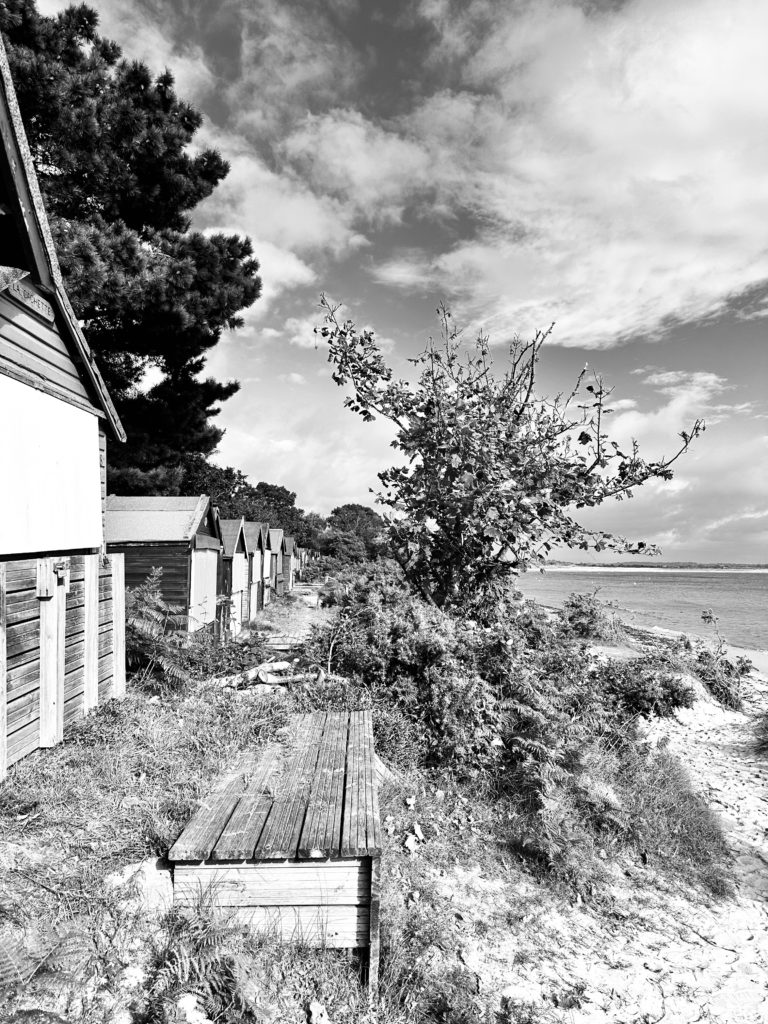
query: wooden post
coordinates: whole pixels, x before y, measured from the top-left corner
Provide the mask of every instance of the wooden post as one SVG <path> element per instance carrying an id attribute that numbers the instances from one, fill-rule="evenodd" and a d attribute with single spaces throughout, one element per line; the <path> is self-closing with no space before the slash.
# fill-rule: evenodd
<path id="1" fill-rule="evenodd" d="M 113 631 L 113 697 L 117 699 L 124 698 L 126 690 L 125 639 L 125 585 L 124 554 L 112 554 L 110 556 L 112 575 Z"/>
<path id="2" fill-rule="evenodd" d="M 381 864 L 380 857 L 372 857 L 371 862 L 371 887 L 369 912 L 370 916 L 369 951 L 369 968 L 368 975 L 369 997 L 374 1002 L 378 997 L 380 946 L 380 902 L 381 880 Z"/>
<path id="3" fill-rule="evenodd" d="M 91 554 L 84 557 L 84 596 L 85 605 L 84 630 L 84 715 L 98 706 L 98 646 L 99 624 L 99 554 Z"/>
<path id="4" fill-rule="evenodd" d="M 47 557 L 38 560 L 38 583 L 37 592 L 40 603 L 40 732 L 39 746 L 50 747 L 63 740 L 63 702 L 65 640 L 66 594 L 64 583 L 54 571 L 53 558 Z"/>
<path id="5" fill-rule="evenodd" d="M 6 562 L 0 562 L 0 782 L 5 778 L 7 771 L 7 667 L 6 625 L 7 621 L 6 610 Z"/>

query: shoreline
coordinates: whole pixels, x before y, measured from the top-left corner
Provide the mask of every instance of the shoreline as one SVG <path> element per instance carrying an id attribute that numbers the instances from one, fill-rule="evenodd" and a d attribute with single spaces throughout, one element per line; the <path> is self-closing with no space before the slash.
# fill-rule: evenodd
<path id="1" fill-rule="evenodd" d="M 710 647 L 715 647 L 716 641 L 710 636 L 706 636 L 693 632 L 682 630 L 677 630 L 655 625 L 646 625 L 638 626 L 626 623 L 619 619 L 620 626 L 627 626 L 638 634 L 648 636 L 651 640 L 655 637 L 671 640 L 675 640 L 684 635 L 693 641 L 700 642 Z M 768 682 L 768 648 L 745 647 L 740 645 L 732 644 L 725 641 L 726 654 L 730 659 L 735 659 L 741 656 L 749 659 L 753 665 L 753 672 Z M 540 606 L 552 614 L 561 611 L 559 606 L 537 601 Z"/>
<path id="2" fill-rule="evenodd" d="M 604 566 L 588 565 L 551 565 L 544 568 L 542 575 L 550 573 L 576 573 L 581 572 L 594 573 L 649 573 L 688 574 L 711 575 L 719 574 L 726 575 L 768 574 L 768 569 L 756 568 L 734 569 L 712 568 L 703 567 L 699 568 L 680 568 L 643 566 L 633 567 L 608 565 Z"/>

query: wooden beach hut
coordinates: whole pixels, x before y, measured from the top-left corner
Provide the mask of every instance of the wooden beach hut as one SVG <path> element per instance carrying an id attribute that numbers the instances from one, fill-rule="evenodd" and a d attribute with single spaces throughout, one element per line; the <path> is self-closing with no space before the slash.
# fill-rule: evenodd
<path id="1" fill-rule="evenodd" d="M 107 498 L 106 527 L 108 551 L 125 555 L 125 585 L 136 586 L 142 583 L 156 566 L 163 570 L 160 588 L 163 599 L 169 604 L 176 606 L 188 617 L 188 629 L 213 628 L 216 618 L 221 569 L 222 538 L 218 513 L 208 496 L 111 496 Z"/>
<path id="2" fill-rule="evenodd" d="M 285 591 L 283 574 L 285 542 L 283 529 L 269 529 L 269 543 L 271 560 L 270 579 L 270 586 L 273 598 L 283 596 Z"/>
<path id="3" fill-rule="evenodd" d="M 269 578 L 269 568 L 268 563 L 265 571 L 265 562 L 268 562 L 268 523 L 246 522 L 244 528 L 249 559 L 250 614 L 252 618 L 264 608 L 265 575 Z"/>
<path id="4" fill-rule="evenodd" d="M 250 620 L 249 552 L 244 529 L 244 519 L 220 520 L 223 546 L 222 557 L 222 582 L 221 591 L 223 595 L 229 598 L 229 611 L 228 620 L 222 623 L 223 628 L 227 628 L 233 635 L 237 635 Z"/>
<path id="5" fill-rule="evenodd" d="M 0 489 L 4 498 L 0 518 L 0 774 L 34 750 L 61 742 L 72 723 L 99 703 L 124 694 L 125 676 L 122 558 L 104 556 L 103 505 L 106 487 L 106 440 L 123 441 L 126 436 L 67 297 L 21 119 L 3 45 L 0 41 L 0 376 Z"/>

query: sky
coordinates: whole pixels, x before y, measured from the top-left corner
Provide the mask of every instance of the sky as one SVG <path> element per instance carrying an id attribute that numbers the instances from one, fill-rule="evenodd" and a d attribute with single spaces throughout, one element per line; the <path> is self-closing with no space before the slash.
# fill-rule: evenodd
<path id="1" fill-rule="evenodd" d="M 399 375 L 436 329 L 435 308 L 444 300 L 469 336 L 487 332 L 501 364 L 510 340 L 556 323 L 541 363 L 540 386 L 544 394 L 566 390 L 586 363 L 613 384 L 611 433 L 620 440 L 636 437 L 648 458 L 672 453 L 681 431 L 703 416 L 708 430 L 678 465 L 673 482 L 648 484 L 630 501 L 607 504 L 582 517 L 585 524 L 661 545 L 665 560 L 768 562 L 768 5 L 762 0 L 459 0 L 95 0 L 103 33 L 158 72 L 167 66 L 176 76 L 177 92 L 206 115 L 197 143 L 218 148 L 231 165 L 229 176 L 195 212 L 194 227 L 248 234 L 261 264 L 263 295 L 209 356 L 207 373 L 243 384 L 219 416 L 226 433 L 215 461 L 296 491 L 298 505 L 324 514 L 345 501 L 372 504 L 377 472 L 398 461 L 385 423 L 366 424 L 347 410 L 311 328 L 321 322 L 320 293 L 344 303 L 345 314 L 376 331 Z M 59 0 L 37 0 L 42 14 L 67 6 Z"/>

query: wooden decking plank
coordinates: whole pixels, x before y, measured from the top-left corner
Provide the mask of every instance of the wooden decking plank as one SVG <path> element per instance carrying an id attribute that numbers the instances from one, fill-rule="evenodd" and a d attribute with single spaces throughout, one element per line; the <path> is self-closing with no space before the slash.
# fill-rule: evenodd
<path id="1" fill-rule="evenodd" d="M 349 724 L 346 774 L 343 795 L 343 812 L 342 831 L 340 855 L 344 857 L 356 856 L 357 842 L 357 807 L 359 787 L 359 768 L 360 754 L 358 737 L 358 721 L 356 712 L 351 712 Z"/>
<path id="2" fill-rule="evenodd" d="M 344 713 L 329 713 L 317 768 L 310 793 L 306 816 L 298 847 L 298 857 L 318 858 L 330 856 L 338 851 L 340 844 L 340 836 L 328 836 L 328 819 L 333 813 L 333 801 L 340 777 L 342 786 L 339 790 L 339 799 L 343 799 L 343 778 L 346 749 L 348 714 Z"/>
<path id="3" fill-rule="evenodd" d="M 255 847 L 253 855 L 256 860 L 288 859 L 296 856 L 296 850 L 304 819 L 308 797 L 316 770 L 324 734 L 326 715 L 321 712 L 305 718 L 301 730 L 294 740 L 296 746 L 292 760 L 276 788 L 273 808 Z"/>
<path id="4" fill-rule="evenodd" d="M 326 740 L 328 714 L 316 713 L 307 720 L 306 736 L 297 738 L 297 743 L 305 743 L 305 749 L 297 751 L 296 764 L 280 794 L 285 799 L 282 808 L 284 813 L 276 820 L 277 826 L 264 844 L 262 857 L 273 860 L 278 859 L 295 858 L 306 814 L 309 796 L 323 746 Z"/>
<path id="5" fill-rule="evenodd" d="M 375 755 L 371 711 L 362 711 L 366 773 L 366 826 L 367 854 L 373 856 L 379 856 L 381 852 L 380 820 L 378 800 L 378 793 L 375 766 Z"/>
<path id="6" fill-rule="evenodd" d="M 270 778 L 278 763 L 278 745 L 270 745 L 263 751 L 252 778 L 247 781 L 245 788 L 232 815 L 211 852 L 211 859 L 216 861 L 246 859 L 250 858 L 263 829 L 273 804 L 273 794 L 268 790 Z"/>
<path id="7" fill-rule="evenodd" d="M 362 786 L 362 753 L 360 743 L 360 730 L 359 713 L 353 712 L 350 716 L 350 725 L 347 776 L 347 782 L 345 787 L 344 808 L 345 821 L 343 827 L 342 856 L 357 856 L 357 851 L 360 845 L 358 835 L 360 812 L 360 802 Z"/>
<path id="8" fill-rule="evenodd" d="M 323 845 L 329 856 L 340 856 L 342 838 L 343 804 L 343 799 L 349 735 L 349 713 L 344 713 L 339 727 L 339 742 L 337 747 L 332 779 L 331 794 L 331 799 L 328 816 L 326 820 L 325 840 Z"/>
<path id="9" fill-rule="evenodd" d="M 334 829 L 336 811 L 341 809 L 348 730 L 348 712 L 329 714 L 330 724 L 327 741 L 329 750 L 327 766 L 327 775 L 323 789 L 322 802 L 318 804 L 312 825 L 312 851 L 309 856 L 316 858 L 338 856 L 341 843 L 340 828 Z"/>
<path id="10" fill-rule="evenodd" d="M 329 713 L 327 720 L 319 755 L 308 798 L 306 812 L 298 846 L 298 857 L 303 858 L 312 856 L 313 844 L 315 840 L 316 818 L 323 799 L 324 791 L 329 782 L 329 768 L 331 756 L 331 742 L 335 721 Z"/>
<path id="11" fill-rule="evenodd" d="M 168 856 L 170 861 L 200 861 L 208 858 L 232 815 L 244 791 L 244 776 L 253 773 L 254 767 L 253 758 L 249 760 L 225 778 L 208 797 L 203 800 L 172 848 Z"/>

